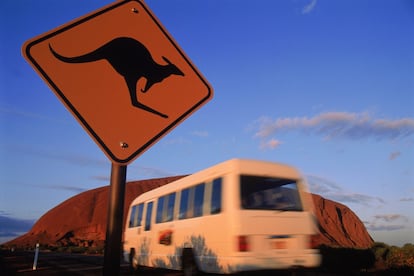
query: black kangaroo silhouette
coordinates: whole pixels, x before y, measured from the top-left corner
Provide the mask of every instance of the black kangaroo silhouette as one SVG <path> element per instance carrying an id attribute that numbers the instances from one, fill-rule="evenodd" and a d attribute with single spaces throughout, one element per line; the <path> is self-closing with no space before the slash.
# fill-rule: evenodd
<path id="1" fill-rule="evenodd" d="M 167 64 L 161 65 L 155 62 L 147 48 L 143 44 L 136 40 L 128 37 L 120 37 L 110 41 L 102 46 L 93 51 L 80 56 L 70 57 L 63 56 L 58 54 L 49 43 L 50 50 L 54 56 L 62 62 L 71 63 L 83 63 L 96 61 L 104 59 L 109 62 L 116 72 L 123 76 L 129 91 L 132 105 L 136 107 L 160 116 L 164 118 L 168 118 L 168 116 L 138 101 L 137 94 L 137 83 L 143 76 L 146 80 L 145 88 L 140 91 L 146 93 L 153 85 L 162 81 L 171 75 L 175 75 L 184 76 L 181 70 L 169 61 L 166 57 L 162 57 Z"/>

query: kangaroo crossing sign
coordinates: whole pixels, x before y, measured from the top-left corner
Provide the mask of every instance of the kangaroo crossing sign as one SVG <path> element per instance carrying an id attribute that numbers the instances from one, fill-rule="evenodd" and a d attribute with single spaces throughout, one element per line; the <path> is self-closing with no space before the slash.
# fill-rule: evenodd
<path id="1" fill-rule="evenodd" d="M 51 31 L 27 41 L 23 47 L 24 56 L 110 159 L 115 163 L 128 164 L 205 103 L 213 97 L 212 89 L 209 84 L 145 4 L 137 0 L 128 0 L 112 4 Z"/>

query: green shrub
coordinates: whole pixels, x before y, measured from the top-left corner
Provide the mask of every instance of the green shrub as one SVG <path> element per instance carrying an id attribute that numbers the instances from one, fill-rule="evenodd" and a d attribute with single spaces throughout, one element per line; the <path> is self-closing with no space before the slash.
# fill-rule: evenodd
<path id="1" fill-rule="evenodd" d="M 403 247 L 391 246 L 377 241 L 371 249 L 375 257 L 376 263 L 375 267 L 378 269 L 385 269 L 392 270 L 397 272 L 401 270 L 409 270 L 414 271 L 414 245 L 410 243 L 405 244 Z"/>

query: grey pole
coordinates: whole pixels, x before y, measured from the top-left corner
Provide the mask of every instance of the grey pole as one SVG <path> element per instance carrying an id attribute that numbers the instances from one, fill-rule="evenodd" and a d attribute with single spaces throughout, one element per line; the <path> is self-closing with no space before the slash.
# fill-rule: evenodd
<path id="1" fill-rule="evenodd" d="M 37 243 L 35 249 L 35 254 L 34 261 L 33 265 L 32 270 L 37 270 L 38 257 L 39 253 L 39 243 Z"/>
<path id="2" fill-rule="evenodd" d="M 123 214 L 125 193 L 126 179 L 127 166 L 112 163 L 111 172 L 111 180 L 109 192 L 108 212 L 107 221 L 106 238 L 105 243 L 104 256 L 103 275 L 111 276 L 120 274 L 120 263 L 122 247 Z"/>

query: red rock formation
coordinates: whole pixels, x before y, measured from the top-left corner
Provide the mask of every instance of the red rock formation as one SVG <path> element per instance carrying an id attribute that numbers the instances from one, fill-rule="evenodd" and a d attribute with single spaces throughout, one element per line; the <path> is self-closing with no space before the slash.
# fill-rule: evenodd
<path id="1" fill-rule="evenodd" d="M 109 195 L 109 186 L 106 186 L 81 193 L 67 200 L 50 210 L 39 219 L 28 233 L 5 244 L 15 245 L 19 247 L 32 247 L 38 242 L 43 245 L 58 246 L 66 246 L 70 245 L 79 246 L 97 246 L 102 245 L 105 239 L 106 229 L 107 208 Z M 176 177 L 171 177 L 130 182 L 126 184 L 124 211 L 124 222 L 130 204 L 139 194 L 166 184 L 182 177 L 177 175 Z"/>
<path id="2" fill-rule="evenodd" d="M 333 247 L 362 248 L 370 248 L 374 242 L 361 221 L 353 211 L 344 205 L 324 198 L 318 195 L 312 194 L 315 208 L 315 214 L 319 223 L 320 234 L 316 238 L 314 242 L 319 245 L 321 244 Z"/>
<path id="3" fill-rule="evenodd" d="M 97 246 L 102 245 L 105 238 L 106 228 L 107 207 L 109 187 L 103 187 L 84 192 L 65 201 L 49 211 L 39 219 L 28 233 L 18 238 L 7 243 L 8 244 L 20 247 L 29 246 L 33 247 L 38 242 L 43 245 L 58 246 L 67 246 L 71 245 L 80 246 Z M 318 245 L 322 244 L 335 247 L 367 248 L 371 246 L 373 241 L 366 230 L 363 224 L 355 214 L 347 207 L 343 205 L 323 198 L 317 195 L 313 195 L 313 199 L 315 204 L 315 212 L 320 224 L 320 235 L 313 241 Z M 171 177 L 131 182 L 127 183 L 126 187 L 124 211 L 124 222 L 130 204 L 139 194 L 166 184 L 182 177 L 182 176 Z"/>

